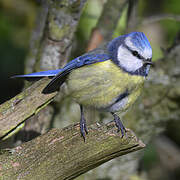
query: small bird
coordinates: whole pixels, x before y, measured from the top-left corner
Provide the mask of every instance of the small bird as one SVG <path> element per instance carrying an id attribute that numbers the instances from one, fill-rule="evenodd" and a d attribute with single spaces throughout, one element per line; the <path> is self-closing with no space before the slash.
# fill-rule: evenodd
<path id="1" fill-rule="evenodd" d="M 52 77 L 52 79 L 47 86 L 43 89 L 42 93 L 47 94 L 59 90 L 60 86 L 65 82 L 67 85 L 68 91 L 75 101 L 80 104 L 80 110 L 81 114 L 80 121 L 80 131 L 85 142 L 85 134 L 88 133 L 86 125 L 86 121 L 84 117 L 83 108 L 85 106 L 93 107 L 99 110 L 109 112 L 113 115 L 115 124 L 119 133 L 120 130 L 123 137 L 126 132 L 126 130 L 117 113 L 119 114 L 126 112 L 132 104 L 136 101 L 142 90 L 144 82 L 149 72 L 150 67 L 152 64 L 152 50 L 149 41 L 143 32 L 133 32 L 128 34 L 117 37 L 108 43 L 102 48 L 95 49 L 81 56 L 74 59 L 68 63 L 61 69 L 38 72 L 24 75 L 17 75 L 12 77 L 18 78 L 33 79 L 38 79 L 44 77 Z"/>

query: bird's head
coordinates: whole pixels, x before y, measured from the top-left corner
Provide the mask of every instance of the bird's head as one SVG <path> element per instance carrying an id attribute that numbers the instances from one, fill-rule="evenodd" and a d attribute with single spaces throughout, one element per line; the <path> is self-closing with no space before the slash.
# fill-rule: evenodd
<path id="1" fill-rule="evenodd" d="M 121 68 L 125 71 L 133 75 L 136 75 L 147 76 L 149 71 L 150 65 L 152 65 L 152 60 L 151 62 L 152 56 L 152 50 L 149 42 L 147 38 L 144 33 L 140 32 L 132 32 L 132 33 L 117 37 L 110 42 L 108 46 L 108 49 L 111 55 L 112 60 Z"/>

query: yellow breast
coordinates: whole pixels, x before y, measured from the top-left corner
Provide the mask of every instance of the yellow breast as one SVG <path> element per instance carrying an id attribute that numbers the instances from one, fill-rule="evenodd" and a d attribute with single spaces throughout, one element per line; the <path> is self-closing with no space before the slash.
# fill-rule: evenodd
<path id="1" fill-rule="evenodd" d="M 87 65 L 77 69 L 73 70 L 70 74 L 67 81 L 67 86 L 72 96 L 79 104 L 96 107 L 101 109 L 110 106 L 115 99 L 121 94 L 128 90 L 129 94 L 129 99 L 127 104 L 131 105 L 135 101 L 137 97 L 140 93 L 140 90 L 144 81 L 144 77 L 135 75 L 131 75 L 127 73 L 122 70 L 110 60 L 101 62 L 90 65 Z"/>

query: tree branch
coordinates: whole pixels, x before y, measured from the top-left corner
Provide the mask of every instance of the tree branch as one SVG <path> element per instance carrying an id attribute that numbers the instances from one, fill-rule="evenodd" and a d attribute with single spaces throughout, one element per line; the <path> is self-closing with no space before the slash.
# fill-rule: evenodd
<path id="1" fill-rule="evenodd" d="M 65 128 L 61 130 L 57 129 L 53 129 L 47 133 L 33 140 L 23 144 L 22 145 L 10 150 L 11 151 L 2 150 L 0 154 L 0 176 L 4 179 L 24 179 L 22 180 L 31 179 L 38 179 L 38 178 L 46 180 L 47 179 L 72 179 L 87 171 L 96 167 L 103 163 L 108 161 L 116 157 L 144 148 L 145 146 L 142 142 L 138 140 L 132 131 L 128 130 L 126 137 L 121 138 L 121 134 L 117 133 L 117 129 L 114 125 L 114 121 L 106 125 L 94 124 L 89 127 L 89 133 L 86 137 L 86 142 L 84 143 L 83 139 L 80 135 L 80 130 L 79 124 L 73 125 Z"/>
<path id="2" fill-rule="evenodd" d="M 98 23 L 92 32 L 88 46 L 87 51 L 89 51 L 93 49 L 98 47 L 101 43 L 107 42 L 112 39 L 113 32 L 117 25 L 120 17 L 121 17 L 124 7 L 127 5 L 128 1 L 126 0 L 120 0 L 116 1 L 112 0 L 108 0 L 105 4 L 103 10 L 103 11 L 98 21 Z"/>
<path id="3" fill-rule="evenodd" d="M 13 132 L 13 134 L 23 122 L 28 118 L 37 113 L 44 107 L 48 105 L 53 99 L 53 98 L 57 93 L 57 92 L 50 94 L 46 95 L 42 94 L 42 91 L 45 86 L 50 82 L 50 79 L 46 78 L 43 79 L 35 83 L 31 86 L 10 100 L 0 105 L 0 140 L 4 138 L 8 135 L 11 135 L 8 133 Z"/>
<path id="4" fill-rule="evenodd" d="M 138 12 L 138 8 L 139 0 L 129 0 L 128 12 L 127 21 L 127 28 L 128 32 L 130 32 L 134 30 L 136 28 L 137 28 L 138 23 L 139 19 Z"/>
<path id="5" fill-rule="evenodd" d="M 155 22 L 168 19 L 169 20 L 180 21 L 180 15 L 168 14 L 160 14 L 152 16 L 145 18 L 144 19 L 140 24 L 145 25 L 152 23 L 156 23 Z"/>

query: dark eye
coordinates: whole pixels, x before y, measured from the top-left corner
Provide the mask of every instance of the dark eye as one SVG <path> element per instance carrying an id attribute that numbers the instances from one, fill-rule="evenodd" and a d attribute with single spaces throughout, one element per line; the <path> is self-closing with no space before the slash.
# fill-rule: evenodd
<path id="1" fill-rule="evenodd" d="M 136 51 L 132 51 L 132 54 L 138 58 L 141 59 L 143 59 L 143 57 Z"/>
<path id="2" fill-rule="evenodd" d="M 136 51 L 132 51 L 132 53 L 134 56 L 138 56 L 138 52 Z"/>

